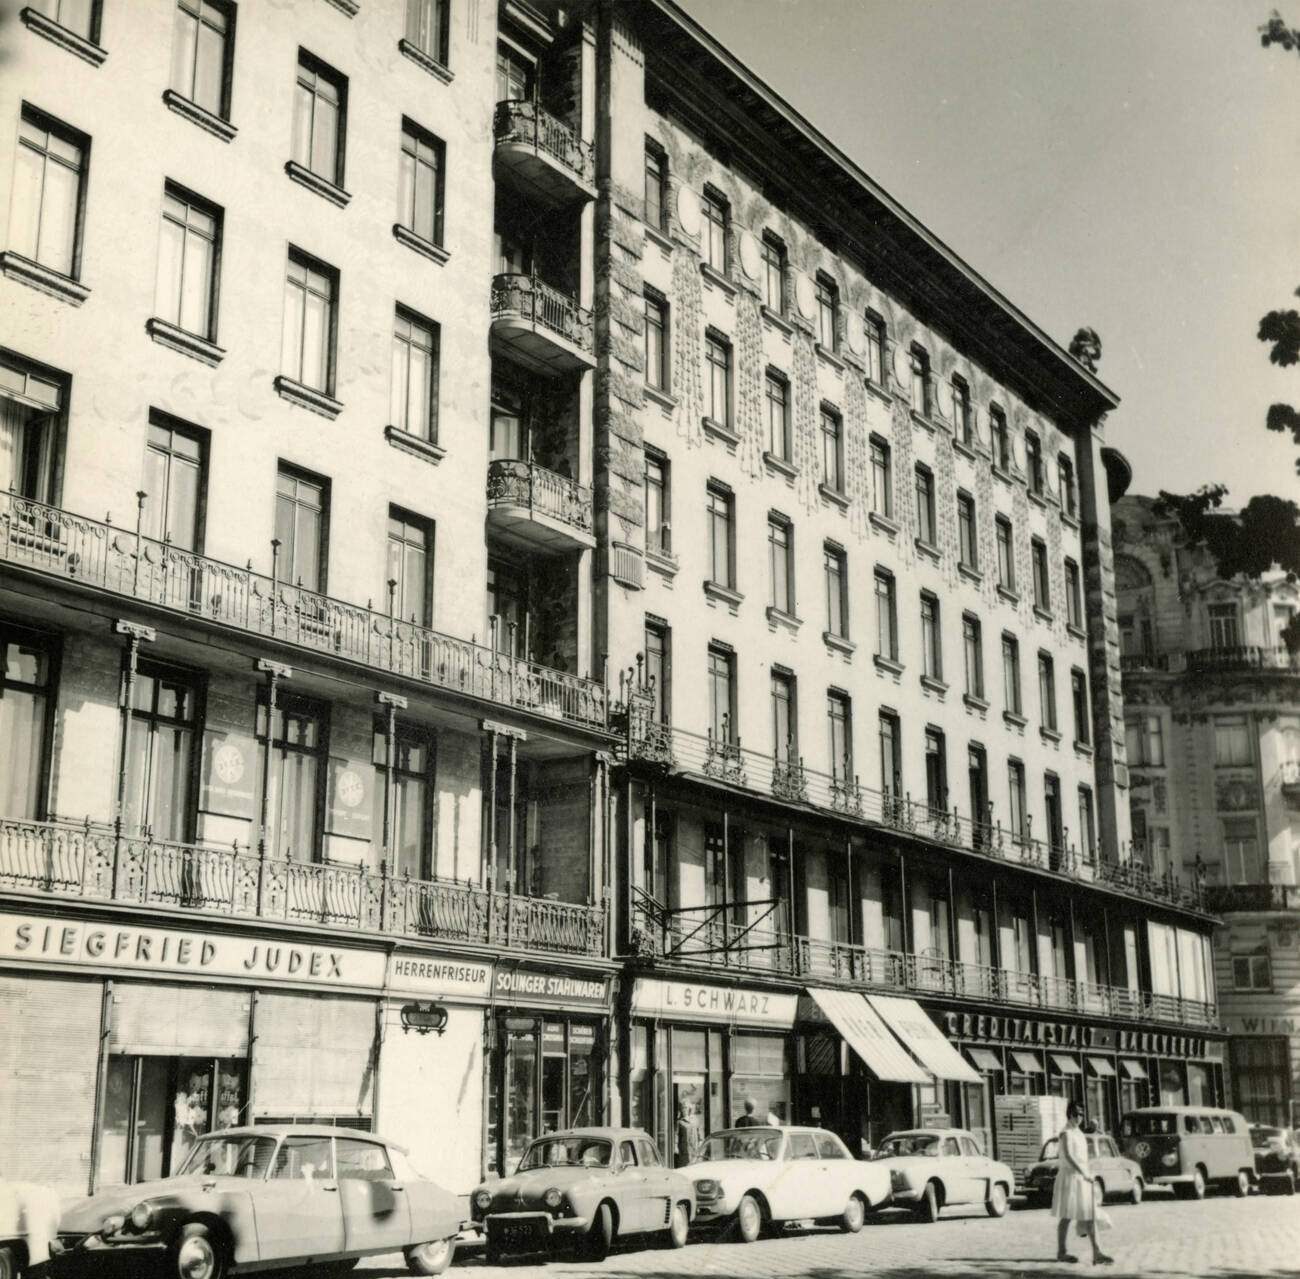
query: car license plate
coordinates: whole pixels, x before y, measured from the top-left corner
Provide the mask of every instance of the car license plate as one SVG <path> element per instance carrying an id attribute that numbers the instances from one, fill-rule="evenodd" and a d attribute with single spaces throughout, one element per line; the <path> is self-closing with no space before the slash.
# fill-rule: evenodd
<path id="1" fill-rule="evenodd" d="M 488 1227 L 489 1238 L 504 1251 L 517 1252 L 535 1251 L 546 1247 L 550 1233 L 550 1218 L 540 1213 L 502 1218 L 489 1218 Z"/>

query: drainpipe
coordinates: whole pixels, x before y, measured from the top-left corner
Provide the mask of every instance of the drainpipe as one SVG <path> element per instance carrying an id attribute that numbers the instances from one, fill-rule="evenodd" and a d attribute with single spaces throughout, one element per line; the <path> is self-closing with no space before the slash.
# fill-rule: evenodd
<path id="1" fill-rule="evenodd" d="M 101 1133 L 106 1092 L 109 1057 L 109 1045 L 112 1029 L 113 981 L 109 979 L 104 982 L 101 1006 L 100 1026 L 90 1154 L 89 1159 L 88 1196 L 96 1193 L 101 1146 Z"/>

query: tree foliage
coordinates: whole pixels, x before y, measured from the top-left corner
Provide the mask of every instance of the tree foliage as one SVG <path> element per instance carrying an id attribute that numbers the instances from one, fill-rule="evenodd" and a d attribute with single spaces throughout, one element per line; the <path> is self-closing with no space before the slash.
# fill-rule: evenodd
<path id="1" fill-rule="evenodd" d="M 1274 10 L 1267 22 L 1258 27 L 1262 46 L 1267 48 L 1275 44 L 1289 52 L 1293 50 L 1300 51 L 1300 30 L 1288 27 L 1278 11 Z"/>
<path id="2" fill-rule="evenodd" d="M 1155 514 L 1177 518 L 1189 541 L 1205 545 L 1215 559 L 1220 577 L 1229 578 L 1239 573 L 1257 577 L 1276 563 L 1285 570 L 1300 573 L 1300 508 L 1295 501 L 1270 495 L 1253 496 L 1236 517 L 1219 512 L 1228 489 L 1220 484 L 1202 486 L 1193 493 L 1182 495 L 1161 491 L 1154 507 Z"/>

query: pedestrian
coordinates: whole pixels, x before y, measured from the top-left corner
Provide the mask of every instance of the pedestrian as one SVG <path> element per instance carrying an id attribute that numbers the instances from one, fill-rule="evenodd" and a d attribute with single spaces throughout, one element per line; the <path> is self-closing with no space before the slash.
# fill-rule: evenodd
<path id="1" fill-rule="evenodd" d="M 695 1155 L 696 1141 L 695 1125 L 692 1120 L 692 1108 L 689 1102 L 682 1101 L 679 1105 L 676 1127 L 676 1166 L 681 1167 L 691 1163 Z"/>
<path id="2" fill-rule="evenodd" d="M 1053 1195 L 1052 1214 L 1058 1221 L 1058 1241 L 1057 1262 L 1077 1263 L 1078 1258 L 1067 1251 L 1067 1241 L 1071 1222 L 1077 1223 L 1081 1234 L 1086 1234 L 1092 1245 L 1092 1264 L 1110 1264 L 1114 1259 L 1101 1251 L 1097 1241 L 1095 1187 L 1090 1173 L 1086 1139 L 1080 1127 L 1082 1109 L 1077 1102 L 1071 1101 L 1066 1108 L 1067 1125 L 1058 1136 L 1058 1168 Z"/>
<path id="3" fill-rule="evenodd" d="M 766 1119 L 767 1125 L 781 1127 L 784 1123 L 784 1109 L 782 1101 L 773 1102 Z"/>
<path id="4" fill-rule="evenodd" d="M 756 1117 L 756 1103 L 753 1097 L 747 1097 L 743 1103 L 743 1114 L 736 1119 L 734 1127 L 743 1128 L 753 1126 L 758 1126 L 760 1122 Z"/>

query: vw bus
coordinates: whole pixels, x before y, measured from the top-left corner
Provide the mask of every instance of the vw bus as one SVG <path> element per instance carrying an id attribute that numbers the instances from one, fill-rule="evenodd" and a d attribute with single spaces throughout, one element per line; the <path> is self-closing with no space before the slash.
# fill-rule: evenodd
<path id="1" fill-rule="evenodd" d="M 1245 1197 L 1256 1180 L 1254 1153 L 1248 1123 L 1239 1112 L 1201 1106 L 1157 1106 L 1126 1112 L 1120 1124 L 1120 1141 L 1125 1154 L 1139 1164 L 1148 1185 L 1168 1185 L 1181 1197 L 1201 1199 L 1211 1185 Z"/>

